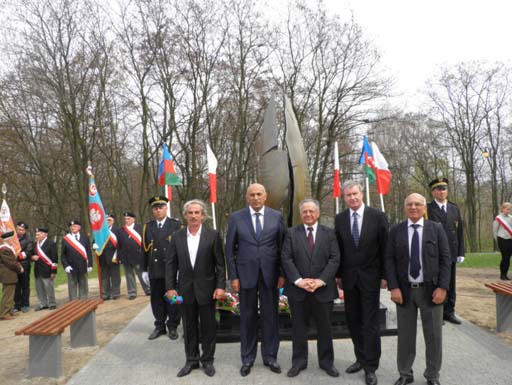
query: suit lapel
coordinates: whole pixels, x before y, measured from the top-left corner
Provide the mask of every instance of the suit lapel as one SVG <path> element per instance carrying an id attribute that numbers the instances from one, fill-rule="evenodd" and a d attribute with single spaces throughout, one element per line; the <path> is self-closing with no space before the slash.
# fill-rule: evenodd
<path id="1" fill-rule="evenodd" d="M 200 238 L 196 257 L 194 268 L 195 268 L 202 259 L 203 252 L 205 248 L 205 244 L 207 241 L 207 234 L 206 227 L 202 226 Z"/>
<path id="2" fill-rule="evenodd" d="M 178 232 L 175 236 L 177 236 L 185 252 L 185 256 L 186 262 L 190 269 L 193 270 L 192 264 L 191 263 L 190 254 L 188 248 L 188 242 L 187 238 L 188 230 L 186 226 L 182 231 Z M 179 256 L 178 259 L 179 261 Z"/>
<path id="3" fill-rule="evenodd" d="M 297 234 L 298 232 L 298 237 L 305 251 L 305 253 L 310 259 L 312 256 L 309 251 L 309 247 L 307 237 L 307 233 L 305 228 L 304 225 L 300 225 L 296 228 Z M 318 236 L 318 231 L 317 234 Z"/>
<path id="4" fill-rule="evenodd" d="M 246 224 L 248 227 L 255 240 L 256 238 L 256 236 L 253 224 L 252 219 L 251 213 L 249 208 L 246 208 L 244 217 L 245 217 Z"/>

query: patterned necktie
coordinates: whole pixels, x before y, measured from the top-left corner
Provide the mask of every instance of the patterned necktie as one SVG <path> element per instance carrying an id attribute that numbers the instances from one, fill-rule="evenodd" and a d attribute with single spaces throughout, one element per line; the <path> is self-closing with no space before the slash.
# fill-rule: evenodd
<path id="1" fill-rule="evenodd" d="M 307 228 L 308 232 L 308 237 L 307 235 L 308 241 L 308 246 L 310 254 L 311 255 L 313 254 L 314 244 L 313 229 L 312 227 L 309 227 Z"/>
<path id="2" fill-rule="evenodd" d="M 256 239 L 259 240 L 262 232 L 262 228 L 261 223 L 259 218 L 261 215 L 261 213 L 255 213 L 255 231 Z"/>
<path id="3" fill-rule="evenodd" d="M 414 230 L 411 243 L 410 260 L 410 274 L 415 280 L 419 276 L 420 270 L 420 254 L 419 235 L 416 229 L 421 225 L 415 224 L 410 225 Z"/>
<path id="4" fill-rule="evenodd" d="M 356 247 L 358 247 L 359 240 L 360 234 L 359 236 L 359 231 L 358 216 L 357 212 L 354 212 L 353 215 L 352 235 L 353 240 Z"/>

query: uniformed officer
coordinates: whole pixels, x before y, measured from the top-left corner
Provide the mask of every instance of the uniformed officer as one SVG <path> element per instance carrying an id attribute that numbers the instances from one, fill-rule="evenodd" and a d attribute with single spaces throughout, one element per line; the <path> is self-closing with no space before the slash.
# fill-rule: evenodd
<path id="1" fill-rule="evenodd" d="M 27 231 L 29 227 L 24 221 L 18 221 L 16 227 L 16 233 L 21 246 L 21 251 L 18 256 L 19 261 L 23 267 L 23 273 L 18 274 L 18 281 L 16 285 L 14 301 L 16 302 L 14 307 L 15 311 L 23 311 L 24 313 L 29 311 L 30 284 L 31 257 L 34 253 L 34 242 L 32 236 Z"/>
<path id="2" fill-rule="evenodd" d="M 449 242 L 451 263 L 450 280 L 450 284 L 446 301 L 444 304 L 443 315 L 444 320 L 454 324 L 462 324 L 455 314 L 456 290 L 456 263 L 462 263 L 464 260 L 464 239 L 463 224 L 460 212 L 458 206 L 447 199 L 448 195 L 448 178 L 437 178 L 428 183 L 434 198 L 427 206 L 428 212 L 428 219 L 442 224 L 447 236 Z"/>
<path id="3" fill-rule="evenodd" d="M 165 269 L 166 270 L 165 260 L 172 234 L 181 228 L 180 221 L 174 218 L 167 217 L 167 207 L 168 199 L 164 196 L 156 196 L 149 199 L 149 204 L 152 209 L 154 219 L 145 224 L 143 230 L 143 260 L 142 273 L 144 281 L 149 282 L 151 303 L 152 311 L 155 319 L 154 323 L 155 327 L 154 331 L 150 334 L 149 339 L 153 340 L 166 333 L 166 326 L 168 330 L 168 335 L 171 340 L 178 339 L 178 334 L 176 329 L 180 321 L 180 315 L 178 306 L 167 303 L 164 298 L 166 291 Z"/>
<path id="4" fill-rule="evenodd" d="M 118 228 L 114 227 L 115 219 L 114 214 L 108 214 L 107 219 L 110 232 L 110 237 L 102 252 L 99 256 L 99 261 L 101 268 L 102 294 L 103 300 L 107 300 L 111 299 L 116 300 L 120 298 L 120 282 L 121 284 L 118 250 Z"/>

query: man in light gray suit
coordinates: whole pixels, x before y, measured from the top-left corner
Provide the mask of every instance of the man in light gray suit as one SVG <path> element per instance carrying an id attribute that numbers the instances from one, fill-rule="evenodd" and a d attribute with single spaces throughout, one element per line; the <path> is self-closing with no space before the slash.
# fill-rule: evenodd
<path id="1" fill-rule="evenodd" d="M 428 385 L 440 385 L 439 376 L 442 359 L 442 335 L 443 307 L 450 281 L 450 255 L 448 241 L 442 225 L 424 219 L 426 200 L 421 194 L 412 193 L 405 199 L 405 209 L 408 219 L 392 228 L 387 245 L 385 260 L 388 287 L 391 292 L 391 300 L 396 303 L 398 336 L 397 363 L 400 376 L 394 385 L 404 385 L 414 382 L 412 367 L 415 357 L 416 345 L 417 314 L 420 309 L 426 348 L 426 369 L 424 373 Z"/>
<path id="2" fill-rule="evenodd" d="M 275 373 L 280 373 L 281 369 L 277 361 L 277 355 L 279 347 L 278 305 L 279 298 L 278 289 L 284 285 L 284 278 L 280 274 L 280 258 L 282 242 L 284 237 L 284 222 L 280 212 L 265 206 L 267 195 L 263 185 L 256 183 L 248 187 L 246 197 L 249 207 L 240 210 L 233 213 L 230 218 L 226 238 L 226 255 L 228 274 L 232 288 L 235 292 L 239 292 L 240 310 L 241 367 L 240 374 L 244 377 L 249 374 L 256 358 L 258 329 L 258 302 L 259 304 L 259 315 L 262 332 L 261 352 L 264 365 L 268 367 Z"/>

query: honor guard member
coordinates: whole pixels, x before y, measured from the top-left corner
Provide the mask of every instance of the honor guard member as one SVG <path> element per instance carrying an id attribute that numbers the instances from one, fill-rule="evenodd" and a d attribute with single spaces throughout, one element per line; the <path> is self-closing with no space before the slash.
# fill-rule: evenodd
<path id="1" fill-rule="evenodd" d="M 14 304 L 15 311 L 23 311 L 24 313 L 29 311 L 30 285 L 30 280 L 31 258 L 34 252 L 34 241 L 31 235 L 27 231 L 29 227 L 25 222 L 19 221 L 16 226 L 16 233 L 21 246 L 21 251 L 18 256 L 19 261 L 23 267 L 24 272 L 18 275 L 18 281 L 16 285 L 14 301 L 15 301 L 15 306 Z"/>
<path id="2" fill-rule="evenodd" d="M 0 283 L 2 283 L 2 296 L 0 304 L 0 320 L 10 320 L 14 318 L 14 299 L 15 289 L 19 274 L 23 272 L 23 268 L 17 260 L 16 253 L 13 246 L 14 231 L 10 231 L 2 234 L 0 238 Z"/>
<path id="3" fill-rule="evenodd" d="M 450 273 L 450 284 L 446 301 L 444 304 L 443 319 L 454 324 L 461 324 L 460 319 L 456 317 L 455 313 L 456 291 L 456 264 L 464 262 L 464 239 L 463 224 L 460 211 L 457 205 L 447 200 L 448 194 L 448 178 L 438 178 L 428 183 L 434 198 L 427 206 L 428 214 L 428 219 L 442 224 L 447 236 L 449 242 L 451 266 Z"/>
<path id="4" fill-rule="evenodd" d="M 32 257 L 34 264 L 35 285 L 37 296 L 39 301 L 39 305 L 35 310 L 37 311 L 45 309 L 56 310 L 56 303 L 54 287 L 54 282 L 57 272 L 58 265 L 57 246 L 55 242 L 48 238 L 48 229 L 45 227 L 39 227 L 35 229 L 36 244 L 35 242 L 35 253 Z"/>
<path id="5" fill-rule="evenodd" d="M 62 240 L 61 257 L 61 262 L 68 277 L 68 293 L 70 301 L 78 298 L 83 299 L 87 299 L 88 295 L 88 286 L 87 273 L 92 271 L 93 262 L 91 252 L 90 242 L 86 235 L 80 232 L 81 228 L 81 223 L 77 220 L 73 220 L 68 223 L 70 231 Z"/>
<path id="6" fill-rule="evenodd" d="M 118 249 L 118 228 L 114 226 L 115 220 L 114 214 L 108 214 L 107 219 L 110 233 L 110 237 L 99 257 L 99 261 L 101 269 L 102 295 L 103 300 L 109 300 L 111 297 L 114 301 L 120 298 L 120 281 L 121 283 Z"/>
<path id="7" fill-rule="evenodd" d="M 142 253 L 141 249 L 142 243 L 142 226 L 136 223 L 136 215 L 128 210 L 123 213 L 125 225 L 118 231 L 118 253 L 125 272 L 128 296 L 129 300 L 135 299 L 137 295 L 137 290 L 135 274 L 137 274 L 142 287 L 146 295 L 150 295 L 149 285 L 146 284 L 142 278 L 142 272 L 141 268 L 142 264 Z"/>
<path id="8" fill-rule="evenodd" d="M 176 329 L 180 321 L 180 315 L 178 306 L 167 303 L 164 298 L 166 291 L 166 265 L 165 261 L 171 238 L 173 233 L 181 228 L 180 221 L 174 218 L 167 217 L 167 207 L 168 199 L 164 196 L 156 196 L 151 198 L 148 202 L 151 208 L 154 219 L 145 224 L 143 230 L 143 260 L 142 273 L 144 281 L 149 284 L 151 293 L 150 295 L 152 311 L 155 319 L 154 323 L 155 327 L 154 331 L 150 334 L 149 339 L 153 340 L 166 333 L 166 326 L 168 330 L 168 336 L 171 340 L 175 340 L 179 337 Z"/>

